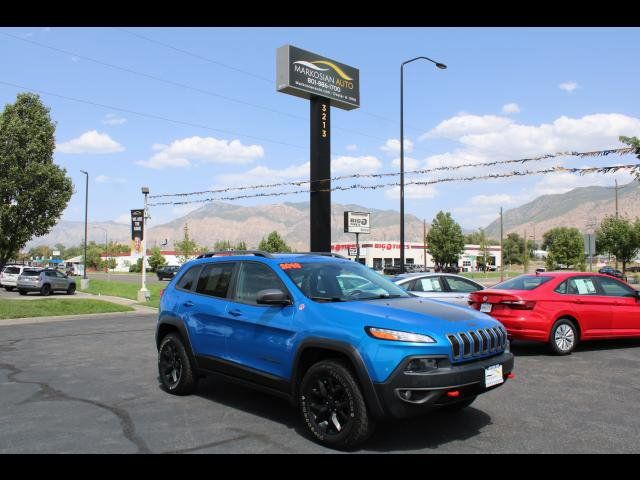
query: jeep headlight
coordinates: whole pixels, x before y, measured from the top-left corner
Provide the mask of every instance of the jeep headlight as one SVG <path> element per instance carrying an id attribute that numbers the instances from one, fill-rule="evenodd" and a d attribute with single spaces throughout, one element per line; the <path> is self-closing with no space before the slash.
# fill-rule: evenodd
<path id="1" fill-rule="evenodd" d="M 436 343 L 436 340 L 427 335 L 408 332 L 397 331 L 373 327 L 366 327 L 365 330 L 371 336 L 378 339 L 387 340 L 408 342 L 417 343 Z"/>

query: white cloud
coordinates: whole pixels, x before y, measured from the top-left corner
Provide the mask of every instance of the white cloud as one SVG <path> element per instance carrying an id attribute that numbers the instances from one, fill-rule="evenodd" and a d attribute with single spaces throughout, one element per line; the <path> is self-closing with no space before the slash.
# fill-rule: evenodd
<path id="1" fill-rule="evenodd" d="M 380 149 L 386 152 L 391 155 L 400 155 L 400 143 L 399 139 L 388 139 L 385 144 L 380 147 Z M 404 149 L 405 153 L 410 153 L 413 151 L 414 145 L 412 141 L 408 139 L 404 139 Z"/>
<path id="2" fill-rule="evenodd" d="M 558 85 L 559 88 L 569 93 L 573 93 L 574 90 L 580 86 L 577 83 L 573 81 L 568 81 L 570 82 L 564 82 Z"/>
<path id="3" fill-rule="evenodd" d="M 331 160 L 331 175 L 342 175 L 354 173 L 367 174 L 377 173 L 382 166 L 382 162 L 377 158 L 373 156 L 360 156 L 356 157 L 350 156 L 341 156 Z"/>
<path id="4" fill-rule="evenodd" d="M 404 165 L 405 171 L 410 170 L 415 170 L 419 168 L 420 168 L 420 161 L 414 158 L 410 157 L 405 157 L 404 160 Z M 400 167 L 400 160 L 399 158 L 395 158 L 391 162 L 393 166 L 399 169 Z"/>
<path id="5" fill-rule="evenodd" d="M 492 115 L 487 115 L 481 116 L 469 114 L 462 114 L 453 117 L 442 122 L 435 128 L 419 137 L 420 141 L 430 138 L 458 138 L 467 135 L 501 131 L 511 124 L 513 120 L 508 118 Z"/>
<path id="6" fill-rule="evenodd" d="M 116 125 L 120 125 L 126 123 L 127 119 L 123 117 L 119 117 L 115 114 L 110 113 L 106 115 L 104 119 L 102 121 L 103 124 L 112 126 Z"/>
<path id="7" fill-rule="evenodd" d="M 115 223 L 124 224 L 130 224 L 131 220 L 131 215 L 129 211 L 128 213 L 124 213 L 120 215 L 113 220 Z"/>
<path id="8" fill-rule="evenodd" d="M 196 136 L 173 141 L 170 145 L 155 144 L 151 147 L 156 153 L 149 160 L 135 162 L 138 164 L 150 168 L 161 169 L 167 167 L 185 167 L 190 166 L 192 162 L 224 164 L 242 164 L 252 162 L 254 159 L 264 157 L 264 148 L 259 145 L 244 145 L 238 140 L 221 140 L 211 137 L 203 137 Z"/>
<path id="9" fill-rule="evenodd" d="M 358 148 L 359 147 L 355 144 L 349 144 L 351 145 L 347 145 L 346 148 L 347 151 L 356 151 Z"/>
<path id="10" fill-rule="evenodd" d="M 467 148 L 454 152 L 432 157 L 436 159 L 441 158 L 443 163 L 453 157 L 483 156 L 494 160 L 498 158 L 521 158 L 526 156 L 563 151 L 580 151 L 601 149 L 619 146 L 618 135 L 632 136 L 640 134 L 640 119 L 621 114 L 609 113 L 601 113 L 583 116 L 579 118 L 560 117 L 552 122 L 538 125 L 517 124 L 510 119 L 503 117 L 469 115 L 454 117 L 444 121 L 422 136 L 453 138 Z"/>
<path id="11" fill-rule="evenodd" d="M 104 183 L 104 184 L 108 183 L 121 184 L 126 182 L 126 180 L 122 178 L 114 177 L 110 177 L 106 175 L 102 174 L 95 177 L 95 182 L 98 183 Z"/>
<path id="12" fill-rule="evenodd" d="M 439 194 L 438 190 L 432 185 L 405 185 L 404 194 L 405 199 L 428 199 L 433 198 Z M 399 199 L 400 193 L 400 186 L 396 186 L 385 190 L 385 197 L 392 199 Z"/>
<path id="13" fill-rule="evenodd" d="M 509 104 L 505 104 L 502 108 L 502 112 L 505 114 L 519 113 L 520 112 L 520 108 L 518 104 L 516 103 L 507 103 Z"/>
<path id="14" fill-rule="evenodd" d="M 471 198 L 471 205 L 476 206 L 486 207 L 491 206 L 499 206 L 509 204 L 514 202 L 514 198 L 510 195 L 506 194 L 495 194 L 493 195 L 476 195 Z"/>
<path id="15" fill-rule="evenodd" d="M 61 153 L 76 154 L 101 154 L 114 153 L 124 151 L 124 147 L 113 139 L 108 135 L 104 133 L 99 133 L 95 129 L 84 133 L 79 137 L 63 143 L 56 145 L 56 150 Z"/>

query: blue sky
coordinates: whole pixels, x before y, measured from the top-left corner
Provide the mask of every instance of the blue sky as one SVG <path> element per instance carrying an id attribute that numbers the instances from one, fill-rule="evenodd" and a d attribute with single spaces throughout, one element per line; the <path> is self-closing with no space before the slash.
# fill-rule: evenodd
<path id="1" fill-rule="evenodd" d="M 309 102 L 275 91 L 275 49 L 287 43 L 360 68 L 361 108 L 350 112 L 332 108 L 332 175 L 397 171 L 399 127 L 399 64 L 421 54 L 448 64 L 443 72 L 427 62 L 415 62 L 405 67 L 405 156 L 407 169 L 516 158 L 569 150 L 579 151 L 618 147 L 617 135 L 640 135 L 638 51 L 640 28 L 126 28 L 0 28 L 0 55 L 4 60 L 0 75 L 0 102 L 14 102 L 17 92 L 32 89 L 193 124 L 185 125 L 42 94 L 57 125 L 55 162 L 67 169 L 77 189 L 63 217 L 68 220 L 84 219 L 84 169 L 91 173 L 89 218 L 96 221 L 128 219 L 128 210 L 142 206 L 140 187 L 147 184 L 154 194 L 204 190 L 229 185 L 308 179 Z M 484 226 L 496 217 L 501 205 L 508 209 L 546 193 L 559 193 L 583 185 L 612 185 L 615 177 L 623 184 L 632 178 L 627 174 L 577 176 L 562 174 L 470 183 L 444 183 L 429 187 L 409 187 L 406 192 L 406 211 L 430 221 L 440 209 L 450 211 L 465 228 Z M 378 208 L 400 208 L 396 189 L 334 191 L 332 201 Z M 528 168 L 562 165 L 577 167 L 634 163 L 634 156 L 597 158 L 564 158 L 535 163 Z M 154 224 L 165 222 L 201 205 L 189 207 L 154 207 L 151 212 Z M 238 200 L 243 205 L 308 200 L 306 194 L 272 198 Z M 499 171 L 496 167 L 455 170 L 439 176 L 457 176 Z M 127 32 L 136 33 L 175 48 L 151 42 Z M 433 178 L 413 175 L 406 180 Z"/>

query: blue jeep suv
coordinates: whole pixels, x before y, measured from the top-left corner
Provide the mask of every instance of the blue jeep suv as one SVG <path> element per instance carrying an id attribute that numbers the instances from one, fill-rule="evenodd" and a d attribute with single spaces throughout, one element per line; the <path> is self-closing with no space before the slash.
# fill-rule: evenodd
<path id="1" fill-rule="evenodd" d="M 305 424 L 312 437 L 325 445 L 337 448 L 352 447 L 365 440 L 373 432 L 375 421 L 386 418 L 402 418 L 424 413 L 436 408 L 455 410 L 469 406 L 478 395 L 501 385 L 510 377 L 514 362 L 505 330 L 500 323 L 487 315 L 468 308 L 413 296 L 372 270 L 342 257 L 326 254 L 272 254 L 256 251 L 209 253 L 185 264 L 171 281 L 161 298 L 156 334 L 159 374 L 163 389 L 178 396 L 194 392 L 199 376 L 218 375 L 284 397 L 299 408 Z"/>

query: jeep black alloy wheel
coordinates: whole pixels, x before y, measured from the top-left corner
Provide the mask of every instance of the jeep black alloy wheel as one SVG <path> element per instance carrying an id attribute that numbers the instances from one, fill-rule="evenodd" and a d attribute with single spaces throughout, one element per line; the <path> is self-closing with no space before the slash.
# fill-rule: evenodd
<path id="1" fill-rule="evenodd" d="M 160 345 L 158 356 L 158 367 L 161 382 L 168 392 L 178 395 L 186 395 L 192 392 L 195 386 L 196 381 L 192 366 L 184 346 L 179 336 L 172 333 L 164 337 Z"/>
<path id="2" fill-rule="evenodd" d="M 368 416 L 365 402 L 356 380 L 350 370 L 339 361 L 328 360 L 319 362 L 311 367 L 305 374 L 301 384 L 299 398 L 302 415 L 308 428 L 315 438 L 325 445 L 336 447 L 347 447 L 354 446 L 369 437 L 373 430 L 373 423 Z"/>
<path id="3" fill-rule="evenodd" d="M 164 346 L 160 353 L 160 374 L 162 375 L 163 383 L 170 389 L 175 389 L 180 380 L 182 372 L 182 362 L 175 345 L 171 342 L 167 342 Z"/>

